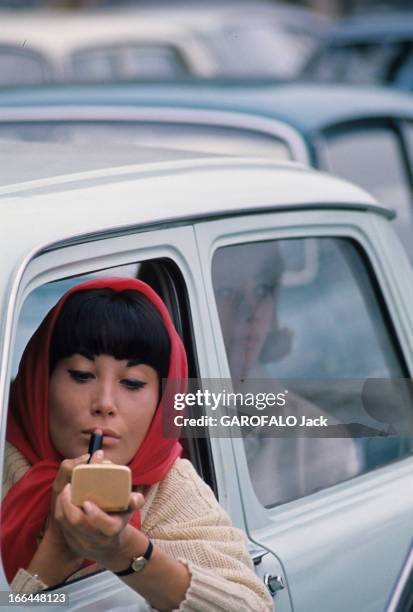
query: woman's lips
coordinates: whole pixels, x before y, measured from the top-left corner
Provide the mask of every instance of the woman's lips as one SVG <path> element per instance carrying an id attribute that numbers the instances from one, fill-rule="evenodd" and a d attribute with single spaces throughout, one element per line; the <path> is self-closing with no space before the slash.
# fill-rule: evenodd
<path id="1" fill-rule="evenodd" d="M 103 433 L 103 448 L 108 447 L 114 446 L 120 442 L 120 437 Z M 87 444 L 90 440 L 91 434 L 91 432 L 87 431 L 82 431 L 82 436 L 87 440 Z"/>
<path id="2" fill-rule="evenodd" d="M 103 448 L 108 447 L 114 446 L 120 442 L 120 439 L 116 437 L 110 436 L 104 436 L 103 439 Z"/>

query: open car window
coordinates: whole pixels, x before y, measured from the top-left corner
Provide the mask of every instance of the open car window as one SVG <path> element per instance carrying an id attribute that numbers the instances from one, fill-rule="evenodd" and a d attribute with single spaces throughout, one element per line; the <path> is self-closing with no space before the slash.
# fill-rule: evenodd
<path id="1" fill-rule="evenodd" d="M 162 299 L 167 307 L 175 326 L 185 345 L 188 361 L 189 376 L 197 377 L 197 363 L 185 285 L 181 274 L 176 264 L 167 260 L 145 260 L 56 281 L 42 285 L 32 291 L 25 300 L 20 313 L 13 354 L 12 379 L 16 376 L 19 362 L 25 347 L 28 341 L 48 312 L 69 289 L 82 282 L 107 277 L 137 278 L 149 284 Z M 210 458 L 209 443 L 207 439 L 193 440 L 186 432 L 182 439 L 183 457 L 190 459 L 206 482 L 214 488 L 214 478 Z M 70 582 L 77 582 L 101 570 L 92 566 L 83 568 L 71 577 Z"/>

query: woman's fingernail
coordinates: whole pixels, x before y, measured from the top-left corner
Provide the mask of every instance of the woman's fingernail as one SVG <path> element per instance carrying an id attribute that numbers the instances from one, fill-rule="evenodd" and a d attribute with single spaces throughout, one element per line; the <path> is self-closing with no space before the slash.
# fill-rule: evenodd
<path id="1" fill-rule="evenodd" d="M 103 450 L 97 450 L 94 454 L 94 458 L 100 460 L 102 460 L 104 456 L 104 454 Z"/>
<path id="2" fill-rule="evenodd" d="M 89 453 L 87 453 L 75 459 L 74 462 L 77 466 L 77 464 L 85 463 L 89 458 Z"/>
<path id="3" fill-rule="evenodd" d="M 85 501 L 82 506 L 84 510 L 87 514 L 91 514 L 93 511 L 93 504 L 87 501 Z"/>

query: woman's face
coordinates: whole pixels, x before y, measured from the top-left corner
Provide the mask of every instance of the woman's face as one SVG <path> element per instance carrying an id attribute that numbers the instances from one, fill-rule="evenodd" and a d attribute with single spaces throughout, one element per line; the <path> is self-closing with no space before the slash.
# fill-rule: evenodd
<path id="1" fill-rule="evenodd" d="M 241 287 L 236 287 L 229 281 L 216 290 L 220 318 L 228 353 L 229 360 L 233 374 L 244 377 L 257 361 L 271 326 L 273 315 L 273 287 L 261 281 L 252 280 Z"/>
<path id="2" fill-rule="evenodd" d="M 100 355 L 91 360 L 80 354 L 75 354 L 58 362 L 50 378 L 49 391 L 49 430 L 52 442 L 58 452 L 65 458 L 75 458 L 87 452 L 91 433 L 97 428 L 102 429 L 104 434 L 103 447 L 106 458 L 117 464 L 128 464 L 136 453 L 146 434 L 158 404 L 159 378 L 155 369 L 150 366 L 126 360 L 118 360 L 108 355 Z"/>
<path id="3" fill-rule="evenodd" d="M 271 330 L 274 314 L 274 298 L 275 280 L 274 267 L 270 264 L 274 257 L 273 250 L 265 244 L 252 247 L 248 245 L 234 246 L 220 251 L 214 266 L 214 286 L 219 314 L 232 375 L 237 378 L 243 378 L 249 375 L 250 370 L 255 366 L 268 334 Z"/>

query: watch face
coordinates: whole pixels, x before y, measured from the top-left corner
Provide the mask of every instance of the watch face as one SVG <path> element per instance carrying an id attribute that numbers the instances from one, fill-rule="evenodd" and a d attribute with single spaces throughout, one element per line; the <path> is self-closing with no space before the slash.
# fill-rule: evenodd
<path id="1" fill-rule="evenodd" d="M 142 556 L 140 556 L 133 560 L 131 566 L 134 571 L 137 572 L 141 571 L 145 566 L 147 562 L 145 558 Z"/>

